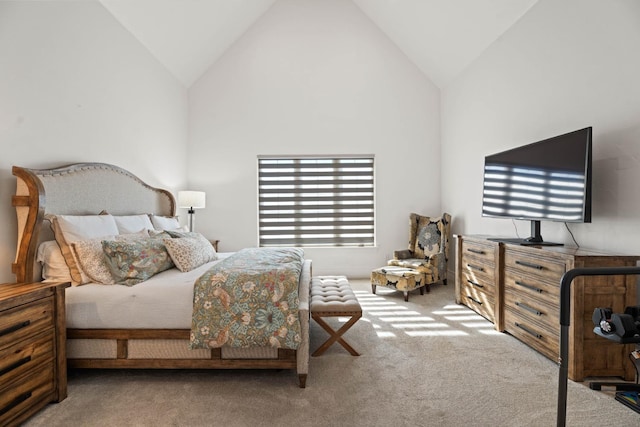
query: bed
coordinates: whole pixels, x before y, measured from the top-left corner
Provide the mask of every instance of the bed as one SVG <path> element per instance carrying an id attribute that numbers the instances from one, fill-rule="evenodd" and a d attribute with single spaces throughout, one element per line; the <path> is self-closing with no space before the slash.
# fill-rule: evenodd
<path id="1" fill-rule="evenodd" d="M 295 349 L 268 345 L 235 347 L 223 345 L 210 348 L 190 349 L 194 281 L 218 263 L 224 263 L 232 254 L 216 253 L 206 263 L 184 272 L 172 267 L 132 286 L 92 283 L 89 275 L 82 278 L 90 282 L 66 288 L 67 364 L 71 368 L 196 369 L 287 369 L 296 371 L 300 387 L 305 387 L 308 372 L 309 350 L 309 285 L 311 277 L 311 261 L 303 259 L 298 280 L 298 306 L 296 312 L 300 326 L 299 342 Z M 16 210 L 18 230 L 16 257 L 12 267 L 18 283 L 45 281 L 61 281 L 65 279 L 52 271 L 48 250 L 60 249 L 50 223 L 66 216 L 96 216 L 100 214 L 127 219 L 147 214 L 155 228 L 162 228 L 163 221 L 174 221 L 176 204 L 173 195 L 168 191 L 150 186 L 131 173 L 117 166 L 101 163 L 79 163 L 51 169 L 31 169 L 14 166 L 12 171 L 17 179 L 16 193 L 12 201 Z"/>

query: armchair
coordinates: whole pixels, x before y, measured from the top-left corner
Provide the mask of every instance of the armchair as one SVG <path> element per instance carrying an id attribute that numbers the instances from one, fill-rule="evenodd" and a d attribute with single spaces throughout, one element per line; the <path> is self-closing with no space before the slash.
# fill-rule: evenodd
<path id="1" fill-rule="evenodd" d="M 408 249 L 396 251 L 394 253 L 394 259 L 388 261 L 388 265 L 412 269 L 425 274 L 424 283 L 429 291 L 429 285 L 442 281 L 443 285 L 447 285 L 447 272 L 448 250 L 451 216 L 447 213 L 443 213 L 441 217 L 427 217 L 412 213 L 410 217 L 410 236 Z"/>
<path id="2" fill-rule="evenodd" d="M 425 289 L 430 292 L 430 285 L 441 281 L 445 286 L 447 282 L 447 272 L 448 246 L 451 216 L 445 212 L 439 218 L 427 217 L 412 213 L 410 217 L 410 236 L 408 249 L 394 252 L 394 259 L 388 261 L 387 266 L 374 269 L 371 274 L 372 293 L 376 293 L 376 286 L 383 286 L 393 289 L 403 291 L 405 301 L 408 301 L 408 292 L 418 288 L 423 295 Z"/>

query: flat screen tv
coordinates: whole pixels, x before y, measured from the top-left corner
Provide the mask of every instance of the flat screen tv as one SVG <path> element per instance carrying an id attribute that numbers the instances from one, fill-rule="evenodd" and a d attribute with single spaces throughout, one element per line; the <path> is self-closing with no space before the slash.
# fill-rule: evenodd
<path id="1" fill-rule="evenodd" d="M 592 150 L 592 127 L 582 129 L 485 157 L 483 186 L 482 215 L 486 217 L 507 218 L 531 221 L 531 236 L 525 239 L 494 239 L 527 245 L 560 245 L 559 243 L 545 242 L 540 233 L 540 221 L 551 221 L 580 223 L 591 222 Z"/>

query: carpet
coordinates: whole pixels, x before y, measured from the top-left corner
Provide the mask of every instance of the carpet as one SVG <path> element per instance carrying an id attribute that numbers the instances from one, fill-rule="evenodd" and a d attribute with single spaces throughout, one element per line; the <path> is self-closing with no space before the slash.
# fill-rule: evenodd
<path id="1" fill-rule="evenodd" d="M 509 335 L 496 332 L 491 324 L 465 307 L 454 304 L 454 284 L 433 286 L 431 292 L 421 296 L 416 290 L 410 294 L 409 302 L 404 302 L 402 293 L 379 287 L 376 295 L 372 295 L 369 280 L 350 280 L 363 309 L 363 317 L 345 334 L 345 338 L 362 356 L 354 357 L 336 343 L 320 356 L 311 358 L 307 388 L 299 389 L 296 372 L 284 370 L 220 370 L 216 371 L 180 370 L 70 370 L 68 380 L 68 397 L 60 403 L 50 404 L 27 422 L 26 426 L 385 426 L 556 426 L 558 366 Z M 567 426 L 640 426 L 640 415 L 615 400 L 613 392 L 590 390 L 586 383 L 568 382 Z M 311 352 L 327 338 L 327 333 L 311 320 Z"/>

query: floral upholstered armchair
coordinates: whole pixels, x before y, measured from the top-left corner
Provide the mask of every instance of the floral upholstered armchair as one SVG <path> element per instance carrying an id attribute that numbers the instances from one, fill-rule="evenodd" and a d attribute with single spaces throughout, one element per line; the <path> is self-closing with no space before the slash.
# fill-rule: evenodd
<path id="1" fill-rule="evenodd" d="M 413 269 L 424 274 L 427 291 L 430 285 L 441 281 L 445 286 L 447 282 L 447 272 L 448 250 L 451 216 L 445 212 L 439 217 L 427 217 L 412 213 L 410 217 L 410 237 L 408 249 L 394 252 L 394 259 L 388 261 L 388 265 Z"/>

